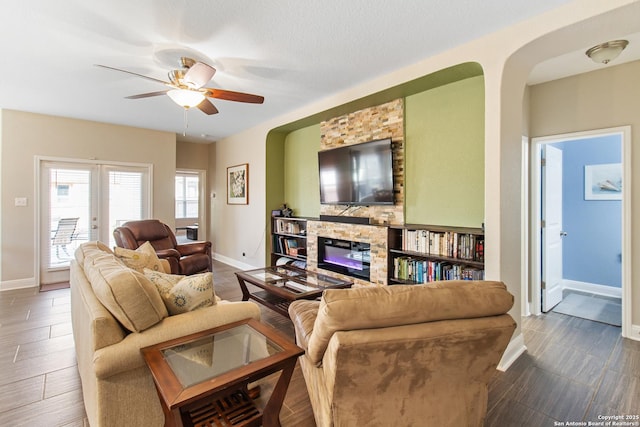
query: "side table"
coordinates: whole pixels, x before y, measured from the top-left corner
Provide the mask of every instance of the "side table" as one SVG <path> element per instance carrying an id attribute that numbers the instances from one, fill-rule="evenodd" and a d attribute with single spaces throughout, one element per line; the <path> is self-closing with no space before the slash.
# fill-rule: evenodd
<path id="1" fill-rule="evenodd" d="M 297 359 L 304 351 L 275 329 L 251 318 L 140 349 L 152 374 L 165 416 L 165 426 L 194 426 L 198 425 L 243 426 L 280 426 L 279 414 Z M 262 413 L 256 407 L 248 390 L 248 384 L 281 370 L 280 376 Z"/>

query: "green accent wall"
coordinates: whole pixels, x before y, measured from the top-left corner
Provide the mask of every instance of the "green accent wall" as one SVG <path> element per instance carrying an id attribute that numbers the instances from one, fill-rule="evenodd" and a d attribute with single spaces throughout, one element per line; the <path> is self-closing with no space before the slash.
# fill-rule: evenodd
<path id="1" fill-rule="evenodd" d="M 406 97 L 405 102 L 405 222 L 411 224 L 423 224 L 468 227 L 480 227 L 484 221 L 484 77 L 478 76 L 459 81 Z"/>
<path id="2" fill-rule="evenodd" d="M 282 205 L 284 198 L 284 143 L 286 134 L 282 132 L 272 131 L 267 135 L 266 144 L 266 155 L 265 200 L 267 209 L 265 213 L 265 222 L 268 228 L 267 235 L 271 234 L 271 211 L 278 208 Z M 265 252 L 265 265 L 271 265 L 271 260 L 270 251 L 271 249 L 271 241 Z"/>
<path id="3" fill-rule="evenodd" d="M 320 122 L 335 117 L 403 97 L 405 102 L 405 223 L 412 224 L 442 225 L 465 227 L 480 227 L 484 219 L 484 80 L 479 63 L 464 63 L 444 69 L 361 99 L 356 100 L 276 128 L 267 135 L 266 216 L 286 202 L 294 211 L 295 216 L 318 217 L 320 212 L 317 155 L 320 148 Z"/>
<path id="4" fill-rule="evenodd" d="M 290 132 L 286 137 L 284 143 L 284 201 L 294 212 L 294 216 L 307 217 L 319 217 L 320 211 L 320 204 L 317 154 L 320 149 L 320 123 Z"/>

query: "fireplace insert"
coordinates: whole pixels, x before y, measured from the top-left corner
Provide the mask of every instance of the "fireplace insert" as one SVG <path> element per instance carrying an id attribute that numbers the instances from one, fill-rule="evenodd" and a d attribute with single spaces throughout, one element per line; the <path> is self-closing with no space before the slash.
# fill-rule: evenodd
<path id="1" fill-rule="evenodd" d="M 370 279 L 370 244 L 366 243 L 323 237 L 318 236 L 318 267 L 327 270 L 369 281 Z"/>

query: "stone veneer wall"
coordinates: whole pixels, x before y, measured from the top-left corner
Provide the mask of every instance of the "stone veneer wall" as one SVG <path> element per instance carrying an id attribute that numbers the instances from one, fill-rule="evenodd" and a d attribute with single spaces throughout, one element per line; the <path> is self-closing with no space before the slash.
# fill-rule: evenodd
<path id="1" fill-rule="evenodd" d="M 387 285 L 387 226 L 351 224 L 321 221 L 307 221 L 307 269 L 311 271 L 319 271 L 327 275 L 342 278 L 349 280 L 353 280 L 356 285 L 361 285 L 368 286 L 372 284 L 379 285 Z M 318 236 L 369 243 L 371 252 L 370 282 L 333 272 L 324 270 L 318 270 L 317 263 L 318 247 L 317 240 Z"/>
<path id="2" fill-rule="evenodd" d="M 321 123 L 321 150 L 356 144 L 373 140 L 391 138 L 393 145 L 394 165 L 393 163 L 395 204 L 378 206 L 359 206 L 348 209 L 346 205 L 321 205 L 320 213 L 326 215 L 337 215 L 367 217 L 371 218 L 372 223 L 381 225 L 363 225 L 333 222 L 309 221 L 307 225 L 307 268 L 312 271 L 317 271 L 317 236 L 363 242 L 371 244 L 371 277 L 369 282 L 349 277 L 358 285 L 387 285 L 387 242 L 388 236 L 387 227 L 381 224 L 404 224 L 404 99 L 398 99 L 381 105 L 361 110 L 325 121 Z M 345 277 L 339 274 L 322 270 L 325 274 L 339 277 Z"/>
<path id="3" fill-rule="evenodd" d="M 391 138 L 393 143 L 394 170 L 395 204 L 378 206 L 357 206 L 345 211 L 347 205 L 321 205 L 319 213 L 327 215 L 336 215 L 343 214 L 348 216 L 369 217 L 376 223 L 403 224 L 404 220 L 404 99 L 397 99 L 393 101 L 321 122 L 320 126 L 321 134 L 321 150 L 356 144 L 373 140 Z"/>

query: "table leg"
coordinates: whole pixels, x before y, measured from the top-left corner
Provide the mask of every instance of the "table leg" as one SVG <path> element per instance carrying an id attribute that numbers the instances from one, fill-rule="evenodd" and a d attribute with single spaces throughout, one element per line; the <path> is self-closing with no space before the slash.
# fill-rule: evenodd
<path id="1" fill-rule="evenodd" d="M 250 296 L 248 289 L 244 280 L 237 276 L 236 276 L 241 289 L 243 295 L 242 300 L 244 301 L 248 301 Z"/>
<path id="2" fill-rule="evenodd" d="M 165 422 L 164 427 L 182 427 L 183 425 L 179 409 L 172 411 L 167 407 L 159 391 L 156 386 L 156 388 L 163 412 L 165 418 Z"/>
<path id="3" fill-rule="evenodd" d="M 297 358 L 288 362 L 281 372 L 280 376 L 266 405 L 263 412 L 263 423 L 264 427 L 280 427 L 279 416 L 283 401 L 286 395 L 289 383 L 294 370 Z"/>

